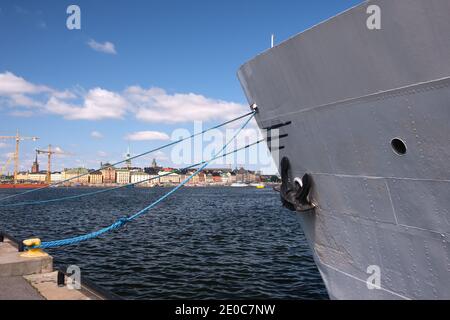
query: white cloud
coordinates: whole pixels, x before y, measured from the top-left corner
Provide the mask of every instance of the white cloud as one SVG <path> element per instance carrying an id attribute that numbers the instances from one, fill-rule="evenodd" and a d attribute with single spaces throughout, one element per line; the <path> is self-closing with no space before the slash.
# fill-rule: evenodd
<path id="1" fill-rule="evenodd" d="M 99 88 L 95 88 L 90 90 L 84 98 L 84 103 L 80 106 L 67 103 L 53 96 L 50 98 L 45 107 L 47 111 L 53 113 L 61 115 L 65 118 L 71 120 L 90 120 L 113 119 L 120 119 L 124 117 L 128 104 L 126 100 L 119 94 Z"/>
<path id="2" fill-rule="evenodd" d="M 136 110 L 136 118 L 148 122 L 180 123 L 196 121 L 207 121 L 221 119 L 230 119 L 239 115 L 245 110 L 243 105 L 236 103 L 208 98 L 202 95 L 191 93 L 183 93 L 169 94 L 162 89 L 156 88 L 144 89 L 138 86 L 134 86 L 126 88 L 124 96 L 132 103 Z"/>
<path id="3" fill-rule="evenodd" d="M 74 99 L 78 96 L 72 92 L 68 90 L 63 90 L 65 91 L 52 91 L 52 96 L 61 99 Z"/>
<path id="4" fill-rule="evenodd" d="M 23 94 L 14 94 L 10 96 L 10 101 L 13 106 L 33 107 L 39 107 L 43 104 Z"/>
<path id="5" fill-rule="evenodd" d="M 31 116 L 39 111 L 59 115 L 68 120 L 87 120 L 120 119 L 132 114 L 139 120 L 147 122 L 171 124 L 198 121 L 227 120 L 239 116 L 247 110 L 246 106 L 238 103 L 209 98 L 199 94 L 191 93 L 176 93 L 170 94 L 160 88 L 150 88 L 146 89 L 139 86 L 128 87 L 122 92 L 115 92 L 97 87 L 89 90 L 65 90 L 59 91 L 49 87 L 34 84 L 10 72 L 0 73 L 0 104 L 9 107 L 33 108 L 33 114 L 29 110 L 17 109 L 9 114 L 17 116 Z"/>
<path id="6" fill-rule="evenodd" d="M 94 50 L 100 52 L 106 53 L 109 54 L 117 54 L 116 50 L 115 49 L 115 45 L 112 43 L 107 41 L 103 43 L 100 43 L 94 40 L 94 39 L 90 39 L 87 44 Z"/>
<path id="7" fill-rule="evenodd" d="M 5 142 L 0 142 L 0 148 L 5 148 L 9 145 L 5 143 L 3 143 Z"/>
<path id="8" fill-rule="evenodd" d="M 98 156 L 104 158 L 102 157 L 107 157 L 108 155 L 108 153 L 100 150 L 100 151 L 97 152 L 97 154 Z"/>
<path id="9" fill-rule="evenodd" d="M 0 95 L 5 96 L 10 96 L 28 94 L 36 94 L 50 91 L 49 87 L 32 84 L 21 77 L 16 76 L 12 73 L 7 71 L 8 72 L 0 73 Z"/>
<path id="10" fill-rule="evenodd" d="M 166 133 L 155 131 L 138 131 L 140 132 L 135 132 L 127 135 L 125 139 L 132 141 L 141 141 L 160 140 L 169 140 L 170 138 Z"/>
<path id="11" fill-rule="evenodd" d="M 9 107 L 21 107 L 32 108 L 30 107 L 38 108 L 43 106 L 42 102 L 36 99 L 36 96 L 49 93 L 53 90 L 48 87 L 41 85 L 37 85 L 27 81 L 23 78 L 17 76 L 10 72 L 0 73 L 0 96 L 4 104 Z M 23 116 L 24 112 L 16 111 L 18 116 Z"/>
<path id="12" fill-rule="evenodd" d="M 92 131 L 91 133 L 91 137 L 97 139 L 102 139 L 104 137 L 103 134 L 97 131 Z"/>

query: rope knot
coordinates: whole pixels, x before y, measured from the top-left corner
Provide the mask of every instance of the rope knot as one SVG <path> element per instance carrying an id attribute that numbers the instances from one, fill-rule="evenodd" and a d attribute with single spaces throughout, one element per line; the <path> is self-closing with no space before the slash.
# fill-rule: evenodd
<path id="1" fill-rule="evenodd" d="M 127 223 L 129 222 L 129 217 L 127 216 L 125 216 L 120 218 L 116 221 L 115 226 L 116 224 L 116 228 L 119 228 L 123 226 Z"/>

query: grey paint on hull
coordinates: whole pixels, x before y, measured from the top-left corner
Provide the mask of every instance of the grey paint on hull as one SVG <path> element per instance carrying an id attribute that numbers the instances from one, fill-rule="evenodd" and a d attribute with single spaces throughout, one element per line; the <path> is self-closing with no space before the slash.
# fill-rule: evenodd
<path id="1" fill-rule="evenodd" d="M 291 162 L 293 175 L 300 177 L 306 172 L 311 174 L 314 182 L 312 197 L 318 205 L 315 212 L 298 215 L 331 298 L 338 299 L 450 299 L 450 37 L 450 0 L 380 0 L 366 2 L 303 33 L 258 56 L 241 67 L 238 74 L 249 102 L 259 105 L 257 121 L 260 128 L 292 120 L 291 125 L 280 128 L 280 134 L 290 134 L 280 142 L 286 147 L 280 151 L 280 157 L 287 156 Z M 367 6 L 377 4 L 382 11 L 382 30 L 367 30 Z M 368 290 L 366 282 L 369 276 L 367 269 L 371 264 L 381 267 L 381 289 Z M 393 138 L 400 138 L 407 144 L 407 153 L 401 157 L 393 151 L 390 143 Z"/>

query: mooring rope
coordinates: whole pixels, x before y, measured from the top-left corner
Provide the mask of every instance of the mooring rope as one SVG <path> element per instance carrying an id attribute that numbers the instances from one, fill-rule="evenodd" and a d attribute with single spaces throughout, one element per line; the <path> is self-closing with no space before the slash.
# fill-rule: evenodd
<path id="1" fill-rule="evenodd" d="M 232 123 L 251 115 L 254 115 L 255 111 L 252 111 L 248 113 L 230 120 L 197 133 L 191 135 L 191 136 L 180 139 L 156 148 L 137 155 L 103 167 L 98 169 L 90 170 L 88 172 L 60 181 L 47 185 L 43 187 L 29 190 L 16 194 L 10 195 L 0 199 L 2 201 L 23 195 L 35 192 L 42 190 L 74 180 L 99 171 L 105 169 L 110 168 L 115 166 L 141 157 L 161 150 L 174 145 L 211 131 Z"/>
<path id="2" fill-rule="evenodd" d="M 250 117 L 245 122 L 228 142 L 223 147 L 219 152 L 214 154 L 213 157 L 202 165 L 193 173 L 178 185 L 161 197 L 133 215 L 120 218 L 115 222 L 109 226 L 94 232 L 80 236 L 59 240 L 44 242 L 37 246 L 29 247 L 31 249 L 38 248 L 43 249 L 75 244 L 98 237 L 108 232 L 121 228 L 126 224 L 136 219 L 147 212 L 179 190 L 211 163 L 215 157 L 226 150 L 230 143 L 234 141 L 242 130 L 243 130 L 254 117 L 255 113 L 253 111 Z"/>
<path id="3" fill-rule="evenodd" d="M 108 189 L 104 189 L 86 193 L 58 198 L 42 200 L 23 202 L 6 204 L 0 205 L 0 208 L 8 207 L 12 207 L 33 205 L 37 205 L 53 203 L 63 201 L 78 199 L 91 196 L 114 191 L 125 188 L 141 184 L 155 180 L 165 176 L 170 175 L 176 171 L 172 171 L 167 173 L 132 183 L 127 184 Z M 213 161 L 252 147 L 261 143 L 266 140 L 262 139 L 255 142 L 229 152 L 211 159 L 207 160 L 179 169 L 181 171 L 191 169 L 203 164 L 208 161 Z"/>

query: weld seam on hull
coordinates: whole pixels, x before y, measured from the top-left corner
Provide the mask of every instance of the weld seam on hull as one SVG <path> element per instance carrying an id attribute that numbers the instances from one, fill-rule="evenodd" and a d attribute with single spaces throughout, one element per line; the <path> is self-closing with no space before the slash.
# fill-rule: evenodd
<path id="1" fill-rule="evenodd" d="M 357 278 L 357 277 L 340 270 L 325 263 L 318 257 L 319 260 L 322 265 L 333 270 L 342 274 L 353 279 L 361 282 L 367 284 L 367 281 Z M 381 290 L 396 296 L 405 300 L 413 300 L 410 298 L 394 292 L 388 289 L 386 289 L 382 287 L 381 286 L 379 290 Z M 373 289 L 376 290 L 378 289 Z"/>
<path id="2" fill-rule="evenodd" d="M 375 101 L 389 99 L 394 97 L 411 95 L 419 92 L 435 90 L 450 87 L 450 77 L 444 77 L 446 78 L 437 79 L 425 82 L 418 83 L 402 87 L 379 92 L 374 93 L 364 96 L 346 99 L 329 103 L 311 107 L 309 107 L 295 111 L 285 113 L 279 115 L 275 118 L 261 119 L 257 119 L 262 123 L 276 119 L 288 117 L 306 112 L 314 111 L 320 109 L 328 108 L 344 104 L 345 105 L 349 105 L 367 101 Z M 423 90 L 416 90 L 416 88 L 420 88 Z"/>

